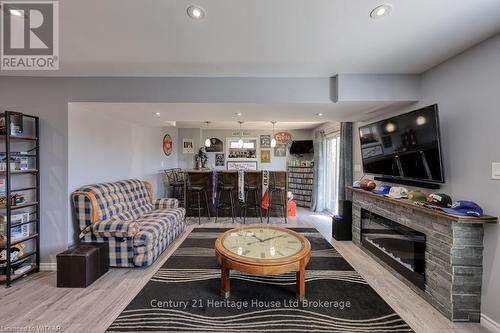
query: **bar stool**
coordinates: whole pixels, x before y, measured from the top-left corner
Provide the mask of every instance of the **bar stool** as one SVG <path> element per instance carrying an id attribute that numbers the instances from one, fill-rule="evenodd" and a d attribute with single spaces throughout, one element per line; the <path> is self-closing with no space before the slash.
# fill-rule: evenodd
<path id="1" fill-rule="evenodd" d="M 185 173 L 180 169 L 182 168 L 173 168 L 174 172 L 175 186 L 177 190 L 177 197 L 176 197 L 179 201 L 180 207 L 183 207 L 184 205 L 185 198 L 184 197 L 185 175 Z"/>
<path id="2" fill-rule="evenodd" d="M 235 219 L 235 208 L 233 194 L 234 189 L 235 191 L 235 186 L 230 183 L 229 180 L 228 174 L 224 172 L 219 174 L 217 187 L 216 210 L 216 217 L 215 221 L 216 223 L 219 215 L 219 208 L 223 211 L 230 211 L 233 224 Z M 224 199 L 224 193 L 226 197 L 226 202 Z M 230 202 L 227 202 L 228 198 Z"/>
<path id="3" fill-rule="evenodd" d="M 287 208 L 283 196 L 286 195 L 286 186 L 277 186 L 276 176 L 275 172 L 270 172 L 270 181 L 268 189 L 268 200 L 267 219 L 267 223 L 270 224 L 270 219 L 271 211 L 280 211 L 281 215 L 284 219 L 287 224 L 286 210 Z M 273 202 L 273 196 L 277 196 L 275 195 L 279 196 L 279 202 Z"/>
<path id="4" fill-rule="evenodd" d="M 165 172 L 168 182 L 169 185 L 172 189 L 172 196 L 173 198 L 177 198 L 180 202 L 180 203 L 182 207 L 183 200 L 183 196 L 184 180 L 180 168 L 175 168 L 173 169 L 168 169 L 163 171 Z"/>
<path id="5" fill-rule="evenodd" d="M 243 219 L 244 224 L 246 223 L 247 209 L 255 211 L 256 217 L 260 217 L 261 224 L 263 221 L 262 212 L 259 198 L 260 188 L 259 186 L 251 185 L 245 182 L 244 191 L 245 201 L 240 204 L 242 209 Z M 251 204 L 249 201 L 249 195 L 254 198 Z"/>
<path id="6" fill-rule="evenodd" d="M 193 210 L 198 212 L 198 216 L 199 224 L 201 224 L 201 211 L 205 208 L 202 208 L 201 203 L 201 195 L 203 194 L 206 206 L 208 217 L 210 220 L 210 207 L 207 195 L 207 192 L 204 186 L 196 184 L 194 185 L 191 184 L 189 173 L 186 173 L 185 179 L 186 179 L 187 192 L 191 194 L 191 199 L 187 205 L 186 203 L 186 211 Z M 196 195 L 197 200 L 194 199 Z"/>

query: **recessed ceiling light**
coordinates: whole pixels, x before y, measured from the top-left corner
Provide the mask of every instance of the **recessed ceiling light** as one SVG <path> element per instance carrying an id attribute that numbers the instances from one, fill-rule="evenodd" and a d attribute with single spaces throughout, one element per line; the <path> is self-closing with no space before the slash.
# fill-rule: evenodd
<path id="1" fill-rule="evenodd" d="M 192 5 L 188 7 L 187 12 L 188 16 L 193 19 L 200 20 L 204 18 L 205 16 L 205 10 L 199 6 L 193 5 Z"/>
<path id="2" fill-rule="evenodd" d="M 325 114 L 321 113 L 317 113 L 316 115 L 320 117 L 321 117 Z"/>
<path id="3" fill-rule="evenodd" d="M 14 9 L 10 9 L 10 13 L 13 15 L 20 17 L 24 16 L 23 15 L 23 14 L 20 10 Z"/>
<path id="4" fill-rule="evenodd" d="M 156 112 L 154 113 L 156 116 L 160 116 L 162 114 L 160 112 Z"/>
<path id="5" fill-rule="evenodd" d="M 380 18 L 389 14 L 392 10 L 392 5 L 388 4 L 384 4 L 379 6 L 378 6 L 371 11 L 370 16 L 370 17 L 375 19 Z"/>
<path id="6" fill-rule="evenodd" d="M 237 117 L 242 116 L 242 113 L 240 112 L 236 112 L 238 113 L 234 113 L 234 115 L 239 116 Z"/>

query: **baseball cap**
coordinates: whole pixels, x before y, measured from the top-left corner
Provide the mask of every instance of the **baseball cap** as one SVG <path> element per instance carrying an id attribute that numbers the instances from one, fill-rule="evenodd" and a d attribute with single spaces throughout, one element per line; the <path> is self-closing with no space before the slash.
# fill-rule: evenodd
<path id="1" fill-rule="evenodd" d="M 431 193 L 427 198 L 427 202 L 428 202 L 433 205 L 443 208 L 448 208 L 452 207 L 452 200 L 450 196 L 446 194 L 442 193 Z"/>
<path id="2" fill-rule="evenodd" d="M 410 191 L 408 194 L 408 199 L 415 202 L 426 202 L 427 198 L 427 197 L 422 191 L 418 190 L 413 190 L 415 191 Z"/>
<path id="3" fill-rule="evenodd" d="M 483 215 L 483 211 L 481 207 L 477 204 L 471 201 L 459 200 L 453 204 L 451 208 L 441 208 L 441 210 L 451 215 L 466 216 L 480 217 Z"/>
<path id="4" fill-rule="evenodd" d="M 386 185 L 379 185 L 381 186 L 377 186 L 373 191 L 374 194 L 378 194 L 382 195 L 389 194 L 391 187 L 392 186 Z"/>
<path id="5" fill-rule="evenodd" d="M 406 198 L 408 195 L 408 191 L 406 188 L 402 187 L 391 187 L 390 191 L 389 192 L 386 196 L 396 199 Z"/>

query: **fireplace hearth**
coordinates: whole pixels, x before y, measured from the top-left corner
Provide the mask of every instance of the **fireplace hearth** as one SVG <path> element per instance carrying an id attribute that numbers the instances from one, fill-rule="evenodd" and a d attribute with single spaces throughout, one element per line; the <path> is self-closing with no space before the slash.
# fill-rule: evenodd
<path id="1" fill-rule="evenodd" d="M 361 209 L 361 245 L 386 263 L 399 273 L 421 289 L 425 290 L 425 245 L 426 239 L 425 234 L 399 224 L 389 219 L 364 209 Z"/>

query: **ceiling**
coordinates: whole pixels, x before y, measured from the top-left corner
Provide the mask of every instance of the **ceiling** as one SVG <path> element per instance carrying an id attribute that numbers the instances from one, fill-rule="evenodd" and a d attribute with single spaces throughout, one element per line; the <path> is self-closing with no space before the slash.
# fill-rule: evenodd
<path id="1" fill-rule="evenodd" d="M 60 55 L 61 63 L 59 71 L 38 71 L 35 75 L 67 76 L 222 76 L 275 77 L 327 77 L 340 73 L 420 73 L 500 31 L 500 0 L 386 0 L 395 7 L 389 16 L 374 20 L 369 17 L 371 10 L 384 1 L 362 0 L 197 0 L 196 4 L 204 8 L 207 14 L 203 21 L 194 21 L 186 16 L 186 8 L 193 2 L 184 0 L 60 0 Z M 9 72 L 0 75 L 34 75 L 32 71 Z"/>
<path id="2" fill-rule="evenodd" d="M 365 120 L 391 107 L 401 107 L 408 104 L 408 102 L 340 102 L 325 104 L 316 103 L 288 104 L 261 104 L 239 103 L 70 103 L 70 112 L 76 108 L 121 120 L 149 127 L 168 126 L 175 126 L 181 128 L 206 128 L 205 121 L 211 121 L 210 129 L 234 129 L 239 127 L 238 121 L 244 121 L 243 127 L 247 129 L 261 129 L 272 128 L 271 121 L 277 120 L 276 129 L 312 129 L 326 122 L 352 121 Z M 235 114 L 241 112 L 241 117 Z M 320 112 L 324 116 L 317 116 Z M 161 115 L 156 115 L 157 111 Z"/>

